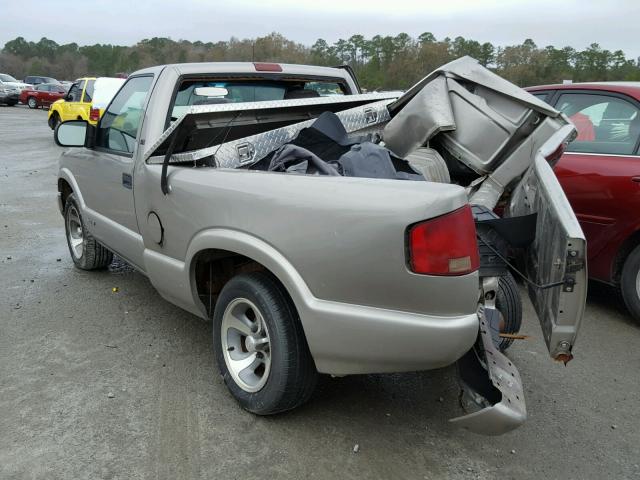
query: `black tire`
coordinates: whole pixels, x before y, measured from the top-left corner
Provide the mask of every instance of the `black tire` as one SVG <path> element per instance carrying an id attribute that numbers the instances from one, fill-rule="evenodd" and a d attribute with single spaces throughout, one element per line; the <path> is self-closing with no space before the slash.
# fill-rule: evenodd
<path id="1" fill-rule="evenodd" d="M 633 319 L 640 322 L 640 245 L 635 247 L 627 257 L 624 263 L 618 288 L 625 304 Z"/>
<path id="2" fill-rule="evenodd" d="M 500 312 L 502 317 L 500 333 L 517 334 L 521 328 L 522 318 L 522 303 L 518 286 L 510 272 L 506 275 L 499 278 L 498 289 L 496 300 L 496 309 Z M 513 342 L 513 339 L 501 338 L 498 347 L 501 351 L 507 350 Z"/>
<path id="3" fill-rule="evenodd" d="M 67 243 L 71 257 L 76 267 L 83 270 L 89 270 L 104 269 L 112 262 L 113 254 L 96 240 L 85 227 L 80 209 L 74 195 L 70 194 L 66 199 L 64 212 L 65 228 Z M 77 253 L 80 249 L 73 246 L 72 241 L 73 236 L 81 238 L 81 252 Z M 79 224 L 78 228 L 73 227 L 78 224 L 72 217 L 78 218 Z"/>
<path id="4" fill-rule="evenodd" d="M 57 112 L 54 112 L 51 116 L 48 121 L 48 124 L 52 130 L 55 130 L 56 127 L 59 123 L 59 116 Z"/>
<path id="5" fill-rule="evenodd" d="M 8 101 L 7 106 L 12 107 L 16 105 L 18 103 L 16 102 L 9 102 Z"/>
<path id="6" fill-rule="evenodd" d="M 27 100 L 27 104 L 30 109 L 36 109 L 38 106 L 37 101 L 35 97 L 29 97 Z"/>
<path id="7" fill-rule="evenodd" d="M 272 275 L 264 272 L 253 272 L 239 275 L 233 278 L 224 286 L 216 303 L 213 321 L 213 336 L 215 356 L 221 376 L 231 393 L 243 408 L 255 414 L 262 415 L 275 414 L 292 409 L 306 402 L 314 392 L 318 376 L 296 309 L 284 288 Z M 270 369 L 264 384 L 259 390 L 251 392 L 240 386 L 234 378 L 226 362 L 223 350 L 223 337 L 229 330 L 223 334 L 223 319 L 228 308 L 232 308 L 236 302 L 248 300 L 256 306 L 267 327 L 269 344 Z M 227 351 L 234 350 L 230 346 Z"/>

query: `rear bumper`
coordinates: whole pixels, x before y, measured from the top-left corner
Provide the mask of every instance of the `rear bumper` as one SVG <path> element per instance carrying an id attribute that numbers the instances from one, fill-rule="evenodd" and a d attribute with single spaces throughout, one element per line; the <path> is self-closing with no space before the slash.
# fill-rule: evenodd
<path id="1" fill-rule="evenodd" d="M 482 349 L 471 349 L 458 363 L 462 391 L 461 402 L 468 412 L 466 415 L 449 420 L 458 426 L 480 434 L 489 435 L 502 435 L 522 425 L 527 417 L 523 388 L 519 372 L 513 363 L 495 347 L 495 340 L 491 337 L 498 334 L 500 320 L 496 309 L 487 307 L 479 309 L 480 327 L 479 332 Z"/>
<path id="2" fill-rule="evenodd" d="M 318 300 L 314 299 L 301 314 L 308 343 L 319 372 L 338 375 L 412 371 L 434 369 L 452 364 L 466 353 L 475 342 L 478 331 L 478 318 L 476 313 L 453 317 L 433 316 Z"/>

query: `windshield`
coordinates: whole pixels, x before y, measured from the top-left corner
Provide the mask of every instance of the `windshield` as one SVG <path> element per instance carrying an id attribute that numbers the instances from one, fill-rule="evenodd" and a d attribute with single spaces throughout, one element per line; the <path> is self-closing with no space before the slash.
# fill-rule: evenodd
<path id="1" fill-rule="evenodd" d="M 5 74 L 0 74 L 0 80 L 4 82 L 18 82 L 15 78 L 9 75 Z"/>

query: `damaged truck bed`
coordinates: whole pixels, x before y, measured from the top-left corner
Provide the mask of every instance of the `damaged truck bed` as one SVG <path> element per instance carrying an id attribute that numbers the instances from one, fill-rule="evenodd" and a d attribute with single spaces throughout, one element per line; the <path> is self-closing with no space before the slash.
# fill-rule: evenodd
<path id="1" fill-rule="evenodd" d="M 145 274 L 166 299 L 214 322 L 214 341 L 219 367 L 233 395 L 247 409 L 261 414 L 289 409 L 307 399 L 313 388 L 290 385 L 299 395 L 293 403 L 263 409 L 278 372 L 279 351 L 292 343 L 279 343 L 277 322 L 259 300 L 242 297 L 237 282 L 256 282 L 257 271 L 269 275 L 296 311 L 288 321 L 301 324 L 299 343 L 313 361 L 297 380 L 307 386 L 316 372 L 339 375 L 420 370 L 458 363 L 466 413 L 452 422 L 479 433 L 500 434 L 520 426 L 527 416 L 519 371 L 504 354 L 504 338 L 518 331 L 499 304 L 499 291 L 514 273 L 524 280 L 552 359 L 570 361 L 586 300 L 585 237 L 551 169 L 576 131 L 562 114 L 465 56 L 432 72 L 404 94 L 351 94 L 238 103 L 229 101 L 232 84 L 219 82 L 220 71 L 191 65 L 158 67 L 133 75 L 152 76 L 153 87 L 143 104 L 147 117 L 171 117 L 167 123 L 145 119 L 137 133 L 131 169 L 126 171 L 136 199 L 129 226 L 106 208 L 91 205 L 81 183 L 84 156 L 95 157 L 96 134 L 88 128 L 82 155 L 71 149 L 61 158 L 61 178 L 81 201 L 72 209 L 86 220 L 83 225 L 100 244 L 124 257 Z M 172 118 L 170 98 L 190 77 L 209 80 L 194 93 L 207 96 L 209 104 L 189 106 Z M 260 73 L 260 81 L 318 81 L 318 72 L 309 77 L 310 67 L 278 66 L 278 77 Z M 243 304 L 243 321 L 263 323 L 252 331 L 229 321 Z"/>

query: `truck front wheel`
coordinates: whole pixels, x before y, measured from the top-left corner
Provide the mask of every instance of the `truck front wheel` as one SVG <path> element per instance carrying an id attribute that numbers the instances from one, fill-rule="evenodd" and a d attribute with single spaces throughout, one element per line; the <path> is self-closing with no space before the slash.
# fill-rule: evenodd
<path id="1" fill-rule="evenodd" d="M 94 238 L 85 227 L 80 210 L 74 195 L 70 193 L 65 202 L 64 216 L 66 236 L 69 250 L 73 261 L 76 267 L 83 270 L 92 270 L 105 268 L 112 262 L 113 254 L 98 242 Z"/>
<path id="2" fill-rule="evenodd" d="M 213 320 L 214 349 L 219 370 L 228 389 L 244 409 L 259 415 L 273 414 L 292 409 L 307 401 L 314 391 L 318 375 L 305 338 L 303 330 L 294 305 L 281 284 L 271 275 L 265 272 L 253 272 L 235 276 L 224 286 L 216 303 Z"/>

